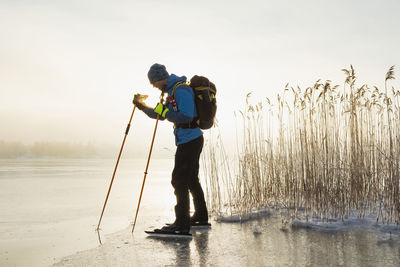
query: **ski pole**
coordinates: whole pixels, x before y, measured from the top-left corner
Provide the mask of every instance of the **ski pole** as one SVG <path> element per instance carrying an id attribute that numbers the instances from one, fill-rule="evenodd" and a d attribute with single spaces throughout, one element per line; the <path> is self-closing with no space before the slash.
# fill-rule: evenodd
<path id="1" fill-rule="evenodd" d="M 153 146 L 157 128 L 158 123 L 159 119 L 159 115 L 157 115 L 155 127 L 153 135 L 151 144 L 148 158 L 145 170 L 144 175 L 143 181 L 139 198 L 137 208 L 135 217 L 132 229 L 132 233 L 133 233 L 136 223 L 137 217 L 139 210 L 142 196 L 145 183 L 148 169 L 152 151 Z M 164 102 L 163 97 L 163 93 L 161 93 L 160 98 L 160 102 L 162 103 Z"/>
<path id="2" fill-rule="evenodd" d="M 99 231 L 100 224 L 102 219 L 103 215 L 108 199 L 111 189 L 115 176 L 116 172 L 119 162 L 123 149 L 125 142 L 127 136 L 129 131 L 133 115 L 135 111 L 136 107 L 136 105 L 134 105 L 130 118 L 129 122 L 125 131 L 125 134 L 123 140 L 118 157 L 114 170 L 111 181 L 109 187 L 106 197 L 103 207 L 98 224 L 97 229 L 95 230 Z"/>
<path id="3" fill-rule="evenodd" d="M 151 145 L 147 162 L 145 170 L 144 175 L 143 181 L 139 198 L 135 217 L 132 229 L 132 233 L 133 233 L 136 223 L 137 217 L 139 210 L 140 205 L 144 187 L 146 179 L 148 168 L 151 156 L 153 146 L 157 128 L 158 123 L 159 119 L 159 115 L 157 115 L 157 117 L 154 131 Z"/>

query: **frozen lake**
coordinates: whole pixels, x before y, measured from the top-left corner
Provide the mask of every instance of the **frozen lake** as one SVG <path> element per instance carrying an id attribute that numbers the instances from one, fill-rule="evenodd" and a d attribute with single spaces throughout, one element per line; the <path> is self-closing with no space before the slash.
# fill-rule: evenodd
<path id="1" fill-rule="evenodd" d="M 297 223 L 295 227 L 282 225 L 281 218 L 276 214 L 243 223 L 220 223 L 213 221 L 212 229 L 193 231 L 193 239 L 187 241 L 148 238 L 142 231 L 160 226 L 173 220 L 174 195 L 170 183 L 170 175 L 173 165 L 173 160 L 152 159 L 136 227 L 134 235 L 131 235 L 129 225 L 133 220 L 145 166 L 146 160 L 121 160 L 107 207 L 103 218 L 101 236 L 104 245 L 99 245 L 98 236 L 95 231 L 115 163 L 114 159 L 100 160 L 47 160 L 22 159 L 18 160 L 0 160 L 0 266 L 48 266 L 54 264 L 61 266 L 162 266 L 169 265 L 190 266 L 322 266 L 400 266 L 400 251 L 399 232 L 396 228 L 374 227 L 355 220 L 348 224 L 336 227 Z"/>
<path id="2" fill-rule="evenodd" d="M 6 160 L 2 159 L 0 165 L 0 266 L 46 266 L 56 262 L 62 257 L 81 250 L 92 248 L 98 246 L 98 239 L 95 230 L 104 201 L 115 163 L 115 159 L 95 160 L 82 159 L 78 160 L 34 159 Z M 122 159 L 115 179 L 101 226 L 103 234 L 115 232 L 127 227 L 134 217 L 146 162 L 146 159 L 140 160 Z M 172 208 L 174 196 L 169 184 L 170 176 L 169 171 L 173 165 L 173 161 L 152 159 L 142 201 L 141 212 L 138 219 L 138 224 L 145 223 L 140 219 L 150 215 L 172 215 Z"/>

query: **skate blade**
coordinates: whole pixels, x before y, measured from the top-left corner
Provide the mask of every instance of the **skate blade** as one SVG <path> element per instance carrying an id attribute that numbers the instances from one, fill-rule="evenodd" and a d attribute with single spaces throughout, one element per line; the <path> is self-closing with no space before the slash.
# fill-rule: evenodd
<path id="1" fill-rule="evenodd" d="M 182 234 L 166 233 L 150 231 L 145 231 L 145 233 L 152 237 L 165 238 L 179 238 L 192 239 L 192 234 L 188 233 L 189 234 Z"/>
<path id="2" fill-rule="evenodd" d="M 211 228 L 211 224 L 209 223 L 205 224 L 197 224 L 191 225 L 191 228 L 194 229 L 206 229 Z M 169 226 L 173 223 L 166 223 L 166 226 Z"/>
<path id="3" fill-rule="evenodd" d="M 207 229 L 211 228 L 211 224 L 209 223 L 207 224 L 199 224 L 191 225 L 191 228 L 194 229 Z"/>

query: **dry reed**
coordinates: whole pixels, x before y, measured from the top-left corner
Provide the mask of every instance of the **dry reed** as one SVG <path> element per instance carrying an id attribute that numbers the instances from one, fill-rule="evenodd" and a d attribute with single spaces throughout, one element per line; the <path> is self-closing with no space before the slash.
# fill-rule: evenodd
<path id="1" fill-rule="evenodd" d="M 286 86 L 274 106 L 267 97 L 266 102 L 253 105 L 249 103 L 250 94 L 246 100 L 246 109 L 240 112 L 240 118 L 243 124 L 242 142 L 237 142 L 238 157 L 234 159 L 228 157 L 224 149 L 220 135 L 208 141 L 203 154 L 203 169 L 206 176 L 208 203 L 210 210 L 219 215 L 238 215 L 243 218 L 254 211 L 268 207 L 288 210 L 291 218 L 301 217 L 307 220 L 311 217 L 317 217 L 327 221 L 333 218 L 345 219 L 355 212 L 357 216 L 363 217 L 367 214 L 376 214 L 376 221 L 400 223 L 399 175 L 400 151 L 400 91 L 388 86 L 389 81 L 394 78 L 394 67 L 390 68 L 386 75 L 384 93 L 376 87 L 363 86 L 357 88 L 354 68 L 350 65 L 350 69 L 343 69 L 346 79 L 342 89 L 330 81 L 323 82 L 319 80 L 312 86 L 305 89 Z M 271 130 L 274 126 L 278 128 L 278 136 Z M 276 113 L 278 122 L 273 121 Z"/>

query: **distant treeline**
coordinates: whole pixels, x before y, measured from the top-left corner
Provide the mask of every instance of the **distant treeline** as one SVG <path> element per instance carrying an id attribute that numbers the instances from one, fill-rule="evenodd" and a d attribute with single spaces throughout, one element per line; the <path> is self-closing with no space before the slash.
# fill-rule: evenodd
<path id="1" fill-rule="evenodd" d="M 30 157 L 85 157 L 102 156 L 102 152 L 92 144 L 84 144 L 64 142 L 36 142 L 31 145 L 27 145 L 20 142 L 12 142 L 0 141 L 0 158 Z"/>
<path id="2" fill-rule="evenodd" d="M 48 157 L 65 158 L 117 158 L 120 148 L 120 147 L 113 145 L 106 144 L 84 143 L 58 142 L 53 142 L 46 141 L 40 142 L 36 142 L 32 144 L 24 144 L 20 142 L 11 142 L 0 140 L 0 158 L 17 158 L 21 157 L 34 158 Z M 144 157 L 148 155 L 148 149 L 143 149 L 138 147 L 134 147 L 125 146 L 123 153 L 123 157 L 133 158 Z M 153 157 L 160 158 L 170 157 L 173 153 L 169 150 L 164 148 L 156 148 L 153 152 Z"/>

